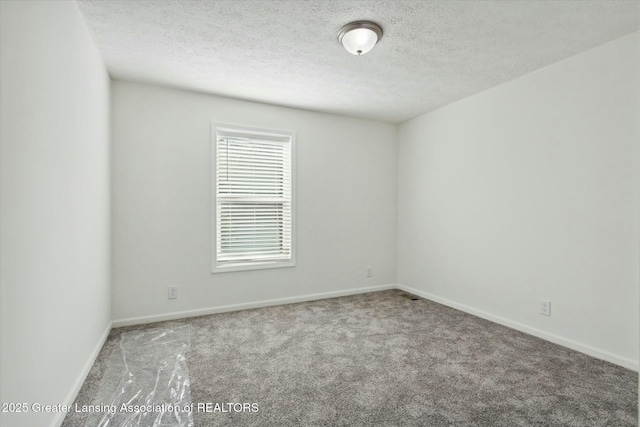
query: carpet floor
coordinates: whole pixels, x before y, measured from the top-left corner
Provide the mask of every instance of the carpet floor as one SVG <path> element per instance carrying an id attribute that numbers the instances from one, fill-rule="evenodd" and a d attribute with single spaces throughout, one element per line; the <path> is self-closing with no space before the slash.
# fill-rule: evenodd
<path id="1" fill-rule="evenodd" d="M 196 427 L 229 426 L 624 426 L 638 426 L 638 373 L 424 299 L 413 300 L 399 290 L 381 292 L 228 313 L 112 330 L 76 400 L 78 406 L 92 404 L 110 353 L 117 348 L 120 335 L 127 330 L 192 325 L 191 349 L 187 356 L 192 400 L 195 404 L 257 403 L 258 412 L 227 412 L 193 411 Z M 69 412 L 64 420 L 63 427 L 84 427 L 88 415 L 81 412 Z"/>

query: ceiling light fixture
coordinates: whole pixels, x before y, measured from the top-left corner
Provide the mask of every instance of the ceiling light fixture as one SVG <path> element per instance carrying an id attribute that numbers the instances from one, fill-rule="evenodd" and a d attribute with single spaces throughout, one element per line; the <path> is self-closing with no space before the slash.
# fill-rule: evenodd
<path id="1" fill-rule="evenodd" d="M 370 51 L 381 38 L 383 33 L 382 28 L 378 25 L 369 21 L 356 21 L 347 24 L 341 28 L 338 34 L 338 39 L 349 53 L 356 55 L 363 55 Z"/>

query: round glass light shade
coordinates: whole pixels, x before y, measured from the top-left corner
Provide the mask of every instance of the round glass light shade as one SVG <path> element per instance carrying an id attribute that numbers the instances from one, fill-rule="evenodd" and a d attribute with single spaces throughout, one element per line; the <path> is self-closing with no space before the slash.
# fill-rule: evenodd
<path id="1" fill-rule="evenodd" d="M 353 55 L 360 55 L 365 54 L 373 48 L 382 35 L 382 31 L 380 27 L 373 23 L 360 21 L 362 22 L 355 22 L 345 25 L 338 34 L 338 37 L 346 50 Z"/>

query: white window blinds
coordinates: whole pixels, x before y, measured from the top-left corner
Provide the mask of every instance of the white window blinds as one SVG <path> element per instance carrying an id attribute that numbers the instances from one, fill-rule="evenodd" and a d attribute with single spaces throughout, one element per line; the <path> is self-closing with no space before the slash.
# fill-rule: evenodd
<path id="1" fill-rule="evenodd" d="M 244 269 L 243 267 L 257 266 L 261 268 L 291 265 L 293 258 L 292 166 L 293 134 L 223 127 L 219 126 L 215 128 L 215 261 L 214 270 Z"/>

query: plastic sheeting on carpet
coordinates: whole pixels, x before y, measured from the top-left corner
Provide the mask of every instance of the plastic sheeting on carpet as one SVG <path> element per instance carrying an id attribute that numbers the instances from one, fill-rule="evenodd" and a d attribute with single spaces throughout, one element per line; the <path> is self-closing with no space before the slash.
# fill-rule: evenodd
<path id="1" fill-rule="evenodd" d="M 183 326 L 171 329 L 154 329 L 135 331 L 122 334 L 120 345 L 111 354 L 92 407 L 88 408 L 92 413 L 87 422 L 85 427 L 162 427 L 166 426 L 179 427 L 194 427 L 193 421 L 189 379 L 186 355 L 190 348 L 191 326 Z"/>

